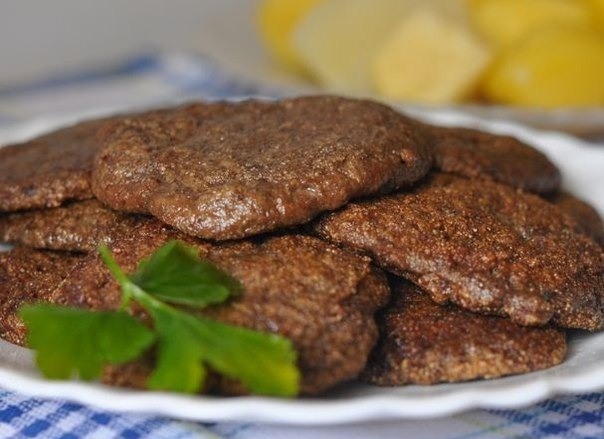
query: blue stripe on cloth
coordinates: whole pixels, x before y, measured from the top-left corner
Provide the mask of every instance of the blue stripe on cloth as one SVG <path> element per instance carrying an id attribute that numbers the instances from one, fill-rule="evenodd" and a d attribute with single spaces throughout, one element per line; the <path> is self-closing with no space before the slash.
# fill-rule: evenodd
<path id="1" fill-rule="evenodd" d="M 0 87 L 0 98 L 21 97 L 45 92 L 49 90 L 64 87 L 76 87 L 96 82 L 106 82 L 109 87 L 114 79 L 133 77 L 140 75 L 152 76 L 174 87 L 184 94 L 198 95 L 203 94 L 211 97 L 222 98 L 237 96 L 253 96 L 260 95 L 277 97 L 282 94 L 278 89 L 264 85 L 260 85 L 250 81 L 232 77 L 210 60 L 201 56 L 189 55 L 142 54 L 117 64 L 107 67 L 90 68 L 73 73 L 63 73 L 43 80 L 22 84 Z"/>
<path id="2" fill-rule="evenodd" d="M 152 438 L 156 439 L 173 438 L 189 439 L 196 438 L 217 438 L 213 434 L 206 430 L 203 424 L 184 422 L 160 416 L 137 414 L 124 414 L 108 412 L 61 400 L 48 400 L 37 398 L 30 398 L 12 392 L 0 390 L 0 438 L 24 439 L 29 438 L 68 439 L 97 438 L 106 437 L 128 439 L 139 439 Z"/>
<path id="3" fill-rule="evenodd" d="M 161 58 L 154 54 L 143 54 L 132 58 L 128 59 L 122 63 L 105 68 L 92 68 L 71 73 L 64 73 L 38 81 L 18 85 L 14 85 L 0 88 L 0 98 L 26 94 L 31 94 L 57 87 L 78 85 L 92 81 L 105 81 L 117 76 L 134 75 L 157 69 L 161 62 Z"/>
<path id="4" fill-rule="evenodd" d="M 253 96 L 278 97 L 283 96 L 283 91 L 276 87 L 272 87 L 241 78 L 237 78 L 226 72 L 216 64 L 207 58 L 189 55 L 173 56 L 163 56 L 159 55 L 155 74 L 166 83 L 176 87 L 183 96 L 202 97 L 209 99 L 220 99 L 234 97 L 249 97 Z"/>
<path id="5" fill-rule="evenodd" d="M 231 98 L 268 97 L 280 97 L 284 94 L 283 90 L 254 82 L 248 79 L 237 78 L 225 71 L 217 64 L 201 56 L 182 54 L 149 54 L 142 55 L 110 67 L 83 71 L 76 73 L 63 75 L 32 83 L 0 88 L 0 127 L 39 118 L 74 115 L 101 110 L 122 111 L 169 105 L 198 99 L 219 100 Z"/>
<path id="6" fill-rule="evenodd" d="M 498 426 L 497 430 L 503 430 L 519 425 L 528 427 L 528 432 L 521 437 L 536 438 L 553 438 L 560 437 L 572 439 L 604 439 L 604 393 L 591 393 L 583 395 L 563 396 L 554 399 L 545 401 L 523 410 L 488 410 L 489 413 L 507 421 L 507 424 Z"/>

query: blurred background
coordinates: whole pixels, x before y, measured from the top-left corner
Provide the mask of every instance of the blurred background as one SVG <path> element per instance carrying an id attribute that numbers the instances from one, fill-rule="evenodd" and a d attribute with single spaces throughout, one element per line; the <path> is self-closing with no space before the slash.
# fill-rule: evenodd
<path id="1" fill-rule="evenodd" d="M 216 23 L 208 18 L 214 18 L 218 15 L 227 15 L 233 24 L 249 22 L 249 12 L 254 0 L 223 1 L 215 0 L 109 0 L 100 1 L 56 0 L 45 2 L 34 0 L 3 0 L 0 4 L 0 51 L 2 62 L 0 73 L 0 88 L 70 72 L 79 71 L 84 67 L 102 67 L 134 55 L 162 51 L 171 51 L 203 53 L 207 27 Z"/>
<path id="2" fill-rule="evenodd" d="M 69 84 L 71 93 L 61 89 L 64 111 L 74 107 L 65 96 L 75 99 L 74 86 L 86 84 L 82 100 L 92 101 L 87 93 L 94 93 L 93 81 L 123 79 L 113 90 L 131 104 L 162 102 L 170 98 L 221 97 L 256 95 L 282 96 L 304 92 L 334 92 L 348 95 L 373 97 L 414 110 L 427 108 L 461 111 L 480 117 L 509 119 L 541 127 L 560 129 L 586 136 L 604 134 L 604 0 L 170 0 L 106 0 L 102 2 L 63 0 L 44 2 L 32 0 L 3 0 L 0 4 L 0 117 L 13 117 L 23 108 L 51 109 L 52 92 Z M 105 86 L 104 96 L 95 96 L 97 107 L 116 107 L 116 96 Z M 43 90 L 46 101 L 23 101 L 25 94 Z M 219 78 L 224 84 L 207 86 L 207 81 Z M 204 89 L 220 90 L 212 96 L 204 96 Z M 137 76 L 135 81 L 127 82 L 125 75 Z"/>

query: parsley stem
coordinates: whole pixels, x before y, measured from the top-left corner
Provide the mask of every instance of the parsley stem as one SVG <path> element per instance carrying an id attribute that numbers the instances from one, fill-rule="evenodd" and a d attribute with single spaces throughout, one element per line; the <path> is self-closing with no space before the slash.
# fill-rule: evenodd
<path id="1" fill-rule="evenodd" d="M 114 258 L 109 248 L 103 243 L 98 249 L 99 254 L 111 273 L 118 282 L 122 288 L 121 304 L 120 309 L 124 310 L 129 304 L 133 294 L 131 290 L 134 285 L 122 270 L 118 263 Z"/>
<path id="2" fill-rule="evenodd" d="M 178 311 L 156 299 L 147 293 L 137 285 L 124 273 L 107 246 L 103 244 L 98 250 L 102 259 L 107 266 L 111 273 L 119 283 L 122 289 L 121 309 L 124 310 L 129 304 L 132 299 L 136 301 L 150 312 L 159 309 L 173 313 Z"/>
<path id="3" fill-rule="evenodd" d="M 175 314 L 176 310 L 170 306 L 156 299 L 147 293 L 135 284 L 134 283 L 130 283 L 131 292 L 134 299 L 136 301 L 146 309 L 152 314 L 154 310 L 161 310 L 166 311 Z"/>
<path id="4" fill-rule="evenodd" d="M 128 277 L 124 274 L 117 262 L 115 260 L 112 254 L 107 245 L 103 244 L 98 249 L 102 259 L 109 269 L 114 277 L 118 280 L 120 284 L 125 283 L 129 281 Z"/>

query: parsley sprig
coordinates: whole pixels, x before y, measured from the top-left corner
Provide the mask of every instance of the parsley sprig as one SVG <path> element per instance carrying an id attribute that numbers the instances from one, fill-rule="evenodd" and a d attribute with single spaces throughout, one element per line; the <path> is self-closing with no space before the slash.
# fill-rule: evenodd
<path id="1" fill-rule="evenodd" d="M 177 241 L 172 241 L 159 249 L 148 259 L 140 263 L 136 271 L 130 277 L 124 273 L 106 246 L 99 248 L 102 259 L 120 285 L 122 293 L 120 309 L 115 311 L 91 311 L 46 304 L 27 305 L 21 308 L 20 314 L 28 328 L 28 343 L 36 352 L 37 367 L 49 378 L 64 379 L 76 376 L 87 381 L 100 377 L 104 364 L 120 364 L 135 360 L 151 348 L 155 349 L 156 365 L 147 383 L 151 389 L 193 393 L 202 389 L 209 368 L 227 377 L 241 381 L 253 394 L 292 396 L 298 394 L 299 372 L 296 366 L 296 355 L 290 341 L 280 336 L 226 324 L 198 315 L 189 313 L 172 305 L 185 305 L 189 308 L 202 308 L 208 305 L 222 303 L 232 296 L 240 293 L 241 288 L 238 282 L 209 262 L 200 259 L 195 249 Z M 151 329 L 127 312 L 134 301 L 147 311 L 153 323 Z"/>

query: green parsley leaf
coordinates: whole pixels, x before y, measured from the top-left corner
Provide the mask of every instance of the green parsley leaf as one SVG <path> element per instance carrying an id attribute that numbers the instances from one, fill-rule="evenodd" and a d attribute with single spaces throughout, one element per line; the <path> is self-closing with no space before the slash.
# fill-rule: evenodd
<path id="1" fill-rule="evenodd" d="M 210 304 L 222 303 L 232 295 L 240 292 L 241 286 L 236 280 L 209 262 L 201 260 L 198 255 L 198 250 L 177 241 L 172 241 L 159 249 L 149 258 L 141 262 L 136 272 L 130 277 L 132 282 L 148 293 L 164 301 L 172 303 L 195 307 L 204 307 Z"/>
<path id="2" fill-rule="evenodd" d="M 160 309 L 154 311 L 153 315 L 158 338 L 157 364 L 147 383 L 151 389 L 166 390 L 188 393 L 195 393 L 201 388 L 205 380 L 206 372 L 202 362 L 203 356 L 199 341 L 195 338 L 195 333 L 191 331 L 187 324 L 174 317 L 171 312 L 167 312 Z"/>
<path id="3" fill-rule="evenodd" d="M 200 360 L 204 360 L 216 371 L 234 379 L 240 380 L 252 393 L 279 396 L 295 396 L 298 392 L 300 375 L 296 365 L 296 354 L 289 340 L 279 336 L 220 323 L 207 318 L 187 314 L 175 309 L 166 310 L 152 304 L 149 310 L 153 316 L 159 336 L 159 354 L 158 365 L 149 383 L 151 388 L 190 392 L 198 391 L 203 381 L 198 381 Z"/>
<path id="4" fill-rule="evenodd" d="M 103 364 L 107 363 L 118 364 L 137 359 L 153 342 L 155 337 L 153 332 L 136 319 L 122 311 L 114 312 L 99 312 L 75 309 L 46 304 L 38 304 L 21 307 L 20 314 L 28 328 L 28 345 L 36 350 L 36 362 L 38 367 L 46 377 L 58 379 L 66 379 L 76 375 L 85 380 L 91 380 L 100 377 Z"/>
<path id="5" fill-rule="evenodd" d="M 101 257 L 122 288 L 122 310 L 110 312 L 96 312 L 50 305 L 24 306 L 20 312 L 29 330 L 29 345 L 36 350 L 38 367 L 47 377 L 66 378 L 77 375 L 84 379 L 98 378 L 105 363 L 117 364 L 136 359 L 155 342 L 157 363 L 148 381 L 149 388 L 191 393 L 199 391 L 203 387 L 206 376 L 206 366 L 228 377 L 239 380 L 253 393 L 270 395 L 291 396 L 298 394 L 300 376 L 296 363 L 296 354 L 290 341 L 280 336 L 256 331 L 221 323 L 174 308 L 165 302 L 198 307 L 222 302 L 241 288 L 238 282 L 208 262 L 200 260 L 195 249 L 177 241 L 172 241 L 159 249 L 148 259 L 142 262 L 135 274 L 129 277 L 123 272 L 106 246 L 99 247 Z M 134 300 L 148 312 L 154 323 L 153 332 L 124 311 Z"/>
<path id="6" fill-rule="evenodd" d="M 281 396 L 294 396 L 298 393 L 300 376 L 299 371 L 296 366 L 297 355 L 290 341 L 283 337 L 276 335 L 225 324 L 201 317 L 190 317 L 190 323 L 204 349 L 204 357 L 213 369 L 231 378 L 237 379 L 244 383 L 251 392 L 255 394 Z"/>

